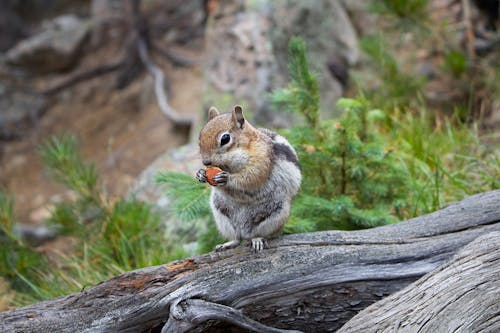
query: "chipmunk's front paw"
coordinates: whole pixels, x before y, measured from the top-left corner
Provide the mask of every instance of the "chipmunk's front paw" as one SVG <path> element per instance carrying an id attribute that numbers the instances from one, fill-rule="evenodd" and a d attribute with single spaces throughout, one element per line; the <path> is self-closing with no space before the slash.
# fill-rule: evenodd
<path id="1" fill-rule="evenodd" d="M 227 183 L 229 179 L 229 173 L 224 171 L 221 172 L 217 174 L 212 178 L 213 182 L 215 182 L 216 186 L 225 186 Z"/>
<path id="2" fill-rule="evenodd" d="M 251 247 L 254 252 L 258 252 L 262 251 L 265 247 L 267 247 L 266 241 L 262 238 L 258 237 L 260 238 L 252 238 L 251 241 Z"/>
<path id="3" fill-rule="evenodd" d="M 236 247 L 240 244 L 240 241 L 236 240 L 232 240 L 234 241 L 225 242 L 227 243 L 220 244 L 215 247 L 215 251 L 218 252 L 222 251 Z"/>
<path id="4" fill-rule="evenodd" d="M 207 182 L 206 171 L 205 169 L 199 169 L 196 174 L 196 179 L 200 182 Z"/>

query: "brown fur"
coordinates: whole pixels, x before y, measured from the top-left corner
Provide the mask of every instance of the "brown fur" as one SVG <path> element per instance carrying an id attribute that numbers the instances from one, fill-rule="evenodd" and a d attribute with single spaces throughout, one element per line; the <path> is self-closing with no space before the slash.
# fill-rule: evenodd
<path id="1" fill-rule="evenodd" d="M 218 140 L 220 135 L 225 132 L 229 132 L 232 137 L 233 142 L 227 151 L 229 153 L 237 149 L 242 149 L 248 154 L 249 160 L 244 168 L 237 170 L 224 170 L 233 174 L 234 184 L 241 188 L 251 190 L 262 186 L 266 181 L 269 175 L 271 168 L 271 147 L 270 138 L 258 130 L 245 120 L 243 129 L 240 129 L 234 114 L 235 113 L 215 114 L 212 107 L 209 111 L 209 120 L 200 133 L 199 140 L 200 152 L 203 158 L 213 160 L 215 166 L 224 169 L 226 161 L 222 155 L 218 161 L 215 157 L 219 148 L 219 144 Z"/>

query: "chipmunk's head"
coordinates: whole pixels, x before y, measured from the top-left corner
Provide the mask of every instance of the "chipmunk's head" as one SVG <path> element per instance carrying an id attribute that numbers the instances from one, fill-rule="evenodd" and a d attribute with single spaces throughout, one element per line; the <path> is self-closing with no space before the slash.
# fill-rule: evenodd
<path id="1" fill-rule="evenodd" d="M 249 151 L 251 142 L 256 136 L 256 130 L 245 120 L 241 106 L 235 106 L 232 112 L 221 114 L 215 107 L 211 107 L 208 112 L 208 119 L 206 124 L 199 134 L 199 144 L 202 161 L 205 166 L 216 166 L 225 171 L 232 172 L 236 172 L 245 167 L 249 159 Z"/>

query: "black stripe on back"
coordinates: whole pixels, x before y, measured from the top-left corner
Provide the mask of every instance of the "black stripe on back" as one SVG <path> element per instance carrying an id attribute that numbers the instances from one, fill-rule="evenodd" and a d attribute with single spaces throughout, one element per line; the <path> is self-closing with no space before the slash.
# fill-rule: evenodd
<path id="1" fill-rule="evenodd" d="M 287 160 L 287 161 L 291 162 L 300 168 L 300 166 L 296 155 L 288 145 L 281 143 L 275 143 L 277 142 L 273 143 L 273 152 L 276 157 Z"/>

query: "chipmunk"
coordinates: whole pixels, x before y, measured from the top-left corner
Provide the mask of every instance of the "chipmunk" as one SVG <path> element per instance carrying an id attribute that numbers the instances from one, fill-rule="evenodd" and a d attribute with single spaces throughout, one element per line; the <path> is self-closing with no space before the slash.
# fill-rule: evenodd
<path id="1" fill-rule="evenodd" d="M 301 183 L 301 173 L 297 154 L 288 141 L 280 135 L 267 129 L 254 127 L 244 118 L 241 106 L 235 106 L 233 112 L 221 114 L 214 106 L 209 109 L 207 122 L 199 134 L 199 146 L 203 164 L 208 167 L 217 167 L 223 170 L 210 180 L 215 184 L 211 193 L 210 204 L 217 227 L 222 236 L 230 241 L 219 245 L 214 250 L 219 251 L 238 246 L 241 240 L 251 240 L 251 247 L 256 252 L 261 251 L 265 245 L 264 238 L 272 236 L 280 232 L 289 216 L 292 198 L 296 195 Z M 207 182 L 206 169 L 200 169 L 195 175 L 200 182 Z"/>

